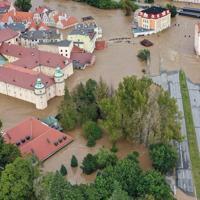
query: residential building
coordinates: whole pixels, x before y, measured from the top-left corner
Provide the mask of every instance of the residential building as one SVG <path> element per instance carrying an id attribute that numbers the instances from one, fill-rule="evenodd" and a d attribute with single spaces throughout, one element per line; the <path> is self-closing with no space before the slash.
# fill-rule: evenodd
<path id="1" fill-rule="evenodd" d="M 26 47 L 37 47 L 39 43 L 46 44 L 44 43 L 55 42 L 62 40 L 62 34 L 57 30 L 53 29 L 50 29 L 46 30 L 35 30 L 27 31 L 21 34 L 20 39 L 20 44 Z"/>
<path id="2" fill-rule="evenodd" d="M 181 2 L 194 3 L 198 3 L 196 4 L 200 3 L 200 0 L 175 0 L 174 1 Z"/>
<path id="3" fill-rule="evenodd" d="M 195 50 L 197 55 L 200 56 L 200 22 L 196 24 L 195 27 L 195 31 L 194 44 Z"/>
<path id="4" fill-rule="evenodd" d="M 134 37 L 135 36 L 146 35 L 160 32 L 161 31 L 170 27 L 171 23 L 171 14 L 169 10 L 161 7 L 152 6 L 152 7 L 145 9 L 139 12 L 138 15 L 137 20 L 136 20 L 138 24 L 137 23 L 137 28 L 133 28 Z"/>
<path id="5" fill-rule="evenodd" d="M 78 22 L 78 21 L 75 17 L 71 16 L 69 16 L 65 13 L 59 12 L 51 9 L 47 7 L 37 7 L 35 11 L 33 16 L 33 20 L 37 23 L 43 22 L 46 25 L 50 27 L 52 27 L 60 29 L 66 29 L 75 26 Z"/>
<path id="6" fill-rule="evenodd" d="M 71 143 L 73 140 L 73 138 L 67 134 L 61 132 L 50 127 L 33 117 L 30 117 L 18 124 L 14 127 L 3 132 L 3 137 L 6 143 L 8 143 L 16 145 L 19 149 L 22 155 L 30 155 L 28 154 L 35 156 L 38 160 L 42 162 L 46 160 L 60 150 Z"/>
<path id="7" fill-rule="evenodd" d="M 78 24 L 74 30 L 73 29 L 71 33 L 69 33 L 67 39 L 74 42 L 74 45 L 78 46 L 79 48 L 83 49 L 87 52 L 91 53 L 93 52 L 95 48 L 95 44 L 97 40 L 98 36 L 98 34 L 94 29 L 90 28 L 87 27 L 89 26 L 82 24 Z"/>

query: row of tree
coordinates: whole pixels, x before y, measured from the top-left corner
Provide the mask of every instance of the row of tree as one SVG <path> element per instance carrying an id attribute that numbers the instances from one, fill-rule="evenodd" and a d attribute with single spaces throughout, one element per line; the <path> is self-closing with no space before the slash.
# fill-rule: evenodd
<path id="1" fill-rule="evenodd" d="M 115 144 L 118 139 L 122 137 L 134 142 L 144 143 L 146 145 L 162 142 L 167 143 L 173 139 L 177 140 L 181 140 L 180 131 L 180 121 L 181 117 L 175 99 L 171 98 L 168 92 L 166 92 L 160 87 L 156 85 L 149 79 L 145 77 L 138 79 L 134 76 L 130 76 L 123 79 L 116 91 L 101 80 L 97 83 L 96 81 L 90 79 L 84 84 L 80 83 L 71 94 L 66 88 L 65 97 L 60 107 L 60 120 L 63 127 L 67 130 L 71 130 L 78 124 L 83 125 L 89 121 L 97 122 L 108 135 L 109 133 L 110 140 Z M 91 130 L 87 130 L 88 134 Z"/>
<path id="2" fill-rule="evenodd" d="M 101 162 L 108 165 L 102 170 L 98 172 L 97 176 L 94 182 L 88 185 L 72 185 L 67 181 L 63 177 L 60 173 L 50 173 L 37 179 L 34 189 L 36 195 L 38 199 L 63 200 L 109 200 L 127 200 L 135 199 L 140 200 L 164 200 L 162 199 L 174 200 L 173 195 L 163 176 L 157 171 L 153 170 L 145 172 L 140 169 L 138 162 L 138 154 L 134 153 L 129 154 L 125 159 L 113 162 L 108 161 L 111 159 L 103 159 L 108 152 L 104 152 L 102 158 Z M 90 154 L 87 158 L 92 156 Z"/>

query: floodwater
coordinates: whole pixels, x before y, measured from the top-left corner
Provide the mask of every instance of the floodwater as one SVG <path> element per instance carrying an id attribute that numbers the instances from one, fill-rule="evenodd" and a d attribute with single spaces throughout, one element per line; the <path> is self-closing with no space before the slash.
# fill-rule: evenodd
<path id="1" fill-rule="evenodd" d="M 76 129 L 76 130 L 68 134 L 70 134 L 73 138 L 74 136 L 74 141 L 62 150 L 57 153 L 56 156 L 53 156 L 43 163 L 43 171 L 45 172 L 49 172 L 59 170 L 61 165 L 63 164 L 67 167 L 68 173 L 67 177 L 66 178 L 73 184 L 88 183 L 93 182 L 96 176 L 96 173 L 90 174 L 92 175 L 87 175 L 83 174 L 81 168 L 80 168 L 83 158 L 89 153 L 93 154 L 97 153 L 99 149 L 104 147 L 105 148 L 110 149 L 112 145 L 110 143 L 107 135 L 103 135 L 103 137 L 99 140 L 97 142 L 95 146 L 91 148 L 86 146 L 87 141 L 85 139 L 82 135 L 82 133 L 80 129 Z M 145 146 L 136 144 L 134 145 L 130 143 L 125 140 L 121 140 L 116 144 L 118 149 L 117 155 L 119 159 L 126 157 L 127 154 L 132 152 L 134 151 L 138 151 L 139 153 L 139 162 L 142 169 L 145 170 L 151 169 L 152 165 L 151 166 L 151 161 L 149 157 L 148 149 Z M 70 164 L 72 155 L 76 155 L 79 165 L 77 168 L 71 168 Z"/>
<path id="2" fill-rule="evenodd" d="M 125 76 L 132 75 L 142 76 L 142 71 L 145 67 L 145 64 L 140 62 L 136 57 L 138 50 L 144 48 L 139 44 L 143 37 L 137 38 L 133 38 L 131 32 L 131 25 L 132 17 L 125 17 L 123 12 L 120 10 L 100 10 L 81 3 L 74 2 L 70 0 L 32 0 L 33 7 L 40 5 L 46 5 L 59 10 L 64 11 L 80 19 L 84 16 L 92 15 L 103 29 L 104 39 L 109 40 L 113 38 L 126 37 L 131 37 L 131 43 L 124 42 L 118 43 L 109 43 L 108 48 L 102 51 L 96 51 L 95 54 L 97 59 L 95 66 L 86 69 L 82 71 L 76 71 L 73 76 L 67 80 L 67 86 L 71 89 L 76 86 L 80 82 L 92 78 L 97 80 L 101 77 L 110 85 L 117 87 L 118 84 Z M 150 48 L 151 56 L 150 70 L 151 74 L 158 74 L 160 69 L 165 70 L 171 70 L 184 69 L 189 77 L 195 82 L 200 82 L 200 59 L 195 56 L 193 44 L 194 42 L 194 24 L 199 20 L 192 18 L 177 16 L 172 22 L 172 28 L 169 29 L 157 35 L 153 35 L 148 37 L 154 44 L 154 46 Z M 48 108 L 42 111 L 37 111 L 33 105 L 25 102 L 2 95 L 0 95 L 0 119 L 2 119 L 5 128 L 9 127 L 28 116 L 43 117 L 50 114 L 54 114 L 57 112 L 57 108 L 62 98 L 56 98 L 50 101 Z M 183 6 L 186 4 L 180 4 Z"/>
<path id="3" fill-rule="evenodd" d="M 145 64 L 140 62 L 136 57 L 138 50 L 145 48 L 140 45 L 140 41 L 145 37 L 133 38 L 131 32 L 131 27 L 132 17 L 125 17 L 121 10 L 100 10 L 81 3 L 74 2 L 70 0 L 32 0 L 33 6 L 46 5 L 59 10 L 64 11 L 79 18 L 90 15 L 94 17 L 96 21 L 103 29 L 104 39 L 108 40 L 121 37 L 131 37 L 130 42 L 112 43 L 108 43 L 108 48 L 102 51 L 96 51 L 95 54 L 97 59 L 95 66 L 86 69 L 82 71 L 75 71 L 74 75 L 66 81 L 68 88 L 72 89 L 80 82 L 92 78 L 97 80 L 101 77 L 110 85 L 117 87 L 118 83 L 126 76 L 132 75 L 143 76 L 142 71 L 145 67 Z M 154 35 L 146 37 L 155 44 L 149 48 L 151 52 L 150 74 L 158 74 L 160 70 L 175 70 L 184 69 L 189 78 L 196 82 L 200 82 L 200 58 L 195 57 L 194 46 L 194 25 L 198 20 L 193 18 L 178 16 L 172 22 L 172 27 L 158 35 Z M 58 106 L 62 98 L 55 98 L 49 102 L 48 108 L 42 111 L 35 110 L 34 105 L 4 95 L 0 95 L 0 118 L 4 124 L 4 128 L 10 127 L 29 116 L 44 117 L 51 114 L 56 114 Z M 79 131 L 76 130 L 73 134 L 75 137 L 75 141 L 63 150 L 57 153 L 57 155 L 47 160 L 44 164 L 44 171 L 54 171 L 58 169 L 62 163 L 69 166 L 70 158 L 72 154 L 76 154 L 81 161 L 88 152 L 95 153 L 98 148 L 103 145 L 108 147 L 110 145 L 105 137 L 97 143 L 96 147 L 90 149 L 85 146 L 86 142 L 80 135 Z M 140 152 L 140 163 L 143 169 L 147 169 L 151 167 L 147 151 L 144 147 L 130 144 L 122 140 L 119 144 L 119 157 L 123 157 L 129 152 L 135 149 Z M 95 174 L 85 177 L 81 173 L 80 168 L 72 170 L 68 167 L 68 179 L 74 183 L 89 182 L 94 179 Z M 179 192 L 181 200 L 190 198 L 185 197 Z M 181 7 L 189 4 L 179 3 L 177 5 Z M 165 3 L 166 1 L 157 0 L 157 3 Z M 197 4 L 192 7 L 197 7 Z"/>

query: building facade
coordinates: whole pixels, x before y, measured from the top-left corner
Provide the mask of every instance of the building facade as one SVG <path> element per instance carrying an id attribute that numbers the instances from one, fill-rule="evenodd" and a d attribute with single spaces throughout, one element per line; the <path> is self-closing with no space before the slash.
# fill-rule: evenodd
<path id="1" fill-rule="evenodd" d="M 148 30 L 152 30 L 153 33 L 157 33 L 169 27 L 170 27 L 171 23 L 171 14 L 169 10 L 164 8 L 158 7 L 153 6 L 153 7 L 148 8 L 139 12 L 138 15 L 138 20 L 137 18 L 138 23 L 138 27 L 141 28 Z"/>
<path id="2" fill-rule="evenodd" d="M 194 47 L 197 55 L 200 56 L 200 22 L 196 24 L 195 27 L 195 32 L 194 43 Z"/>
<path id="3" fill-rule="evenodd" d="M 197 3 L 200 4 L 200 0 L 175 0 L 173 1 L 182 2 L 193 3 Z"/>

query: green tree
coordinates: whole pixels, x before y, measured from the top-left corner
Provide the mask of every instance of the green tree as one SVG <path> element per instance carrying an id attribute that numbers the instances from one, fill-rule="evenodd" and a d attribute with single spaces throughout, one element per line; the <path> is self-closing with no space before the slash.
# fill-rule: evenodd
<path id="1" fill-rule="evenodd" d="M 163 174 L 165 174 L 170 171 L 173 170 L 176 165 L 178 157 L 176 149 L 171 146 L 172 145 L 164 144 L 154 144 L 150 145 L 150 156 L 152 160 L 154 168 L 159 171 Z"/>
<path id="2" fill-rule="evenodd" d="M 28 12 L 31 8 L 32 7 L 31 0 L 16 0 L 15 2 L 15 6 L 20 10 L 26 12 Z"/>
<path id="3" fill-rule="evenodd" d="M 101 138 L 102 136 L 102 132 L 101 128 L 96 124 L 98 123 L 91 121 L 86 122 L 83 126 L 83 133 L 85 137 L 85 138 L 89 139 L 89 137 L 92 137 L 96 140 Z"/>
<path id="4" fill-rule="evenodd" d="M 3 127 L 3 124 L 1 120 L 0 121 L 0 130 L 1 132 L 1 128 Z"/>
<path id="5" fill-rule="evenodd" d="M 94 137 L 90 135 L 87 142 L 87 146 L 90 147 L 94 147 L 96 145 L 96 141 Z"/>
<path id="6" fill-rule="evenodd" d="M 63 128 L 68 131 L 74 129 L 77 123 L 77 114 L 76 107 L 70 94 L 67 88 L 65 88 L 65 92 L 64 99 L 61 104 L 59 108 L 60 118 L 60 122 Z"/>
<path id="7" fill-rule="evenodd" d="M 129 0 L 121 0 L 120 2 L 121 8 L 125 11 L 125 15 L 128 16 L 130 16 L 132 12 L 136 12 L 134 11 L 138 9 L 138 7 L 133 1 Z"/>
<path id="8" fill-rule="evenodd" d="M 177 10 L 176 6 L 170 4 L 166 4 L 166 8 L 171 12 L 171 16 L 172 18 L 176 16 L 177 14 Z"/>
<path id="9" fill-rule="evenodd" d="M 112 166 L 116 164 L 118 159 L 117 160 L 117 156 L 115 155 L 116 154 L 107 149 L 102 148 L 96 155 L 97 164 L 99 169 L 102 169 L 110 165 L 112 165 Z"/>
<path id="10" fill-rule="evenodd" d="M 72 155 L 71 162 L 71 167 L 77 167 L 78 165 L 78 161 L 76 157 L 74 156 L 76 155 Z"/>
<path id="11" fill-rule="evenodd" d="M 174 200 L 174 198 L 171 190 L 169 186 L 166 182 L 165 179 L 159 172 L 152 170 L 153 171 L 149 171 L 144 174 L 143 178 L 141 178 L 139 188 L 138 186 L 139 191 L 139 195 L 142 197 L 147 197 L 147 195 L 152 198 L 153 197 L 157 200 L 161 200 L 165 199 L 170 200 Z"/>
<path id="12" fill-rule="evenodd" d="M 96 121 L 98 119 L 99 115 L 98 110 L 98 106 L 96 102 L 95 92 L 96 90 L 97 84 L 95 80 L 89 79 L 84 86 L 81 82 L 78 86 L 77 86 L 73 92 L 73 99 L 76 106 L 79 117 L 79 122 L 82 124 L 90 120 L 92 121 Z"/>
<path id="13" fill-rule="evenodd" d="M 81 168 L 83 170 L 83 174 L 84 173 L 88 175 L 92 173 L 97 170 L 97 164 L 96 157 L 91 154 L 87 154 L 87 155 L 83 160 Z"/>
<path id="14" fill-rule="evenodd" d="M 138 58 L 142 61 L 148 62 L 150 58 L 150 51 L 147 49 L 143 49 L 139 51 L 137 55 Z"/>
<path id="15" fill-rule="evenodd" d="M 131 198 L 129 197 L 127 192 L 123 191 L 120 184 L 116 181 L 114 183 L 114 190 L 111 197 L 110 196 L 109 200 L 131 200 Z"/>
<path id="16" fill-rule="evenodd" d="M 104 118 L 100 123 L 105 129 L 109 135 L 109 137 L 114 146 L 118 139 L 121 138 L 122 134 L 122 128 L 121 124 L 122 118 L 121 114 L 119 111 L 119 106 L 116 97 L 113 97 L 109 98 L 101 100 L 100 104 L 100 108 L 103 114 Z"/>
<path id="17" fill-rule="evenodd" d="M 20 200 L 29 199 L 33 194 L 33 182 L 36 177 L 36 171 L 29 160 L 26 160 L 22 158 L 16 158 L 14 162 L 6 165 L 5 170 L 2 172 L 0 180 L 0 192 L 1 190 L 0 200 L 10 200 L 8 199 L 16 200 Z"/>
<path id="18" fill-rule="evenodd" d="M 143 2 L 151 4 L 152 3 L 154 3 L 154 0 L 146 0 Z"/>
<path id="19" fill-rule="evenodd" d="M 0 171 L 5 168 L 6 165 L 13 162 L 17 157 L 20 157 L 20 152 L 18 148 L 12 144 L 7 144 L 3 142 L 3 139 L 0 139 L 1 140 L 0 143 Z"/>
<path id="20" fill-rule="evenodd" d="M 67 174 L 67 170 L 65 166 L 63 165 L 61 165 L 60 172 L 60 173 L 62 176 L 66 176 Z"/>

